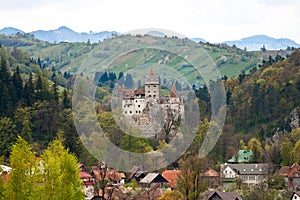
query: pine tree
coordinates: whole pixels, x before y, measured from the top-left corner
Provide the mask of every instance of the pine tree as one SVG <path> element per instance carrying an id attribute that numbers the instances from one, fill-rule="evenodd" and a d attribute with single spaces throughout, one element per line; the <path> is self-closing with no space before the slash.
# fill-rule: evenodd
<path id="1" fill-rule="evenodd" d="M 67 90 L 64 90 L 63 93 L 63 101 L 62 99 L 63 108 L 66 109 L 71 108 L 71 102 L 68 96 Z"/>
<path id="2" fill-rule="evenodd" d="M 35 95 L 36 100 L 41 100 L 41 101 L 45 99 L 45 97 L 43 93 L 43 84 L 42 79 L 40 75 L 38 75 L 35 85 L 36 97 Z"/>
<path id="3" fill-rule="evenodd" d="M 19 67 L 17 67 L 15 72 L 14 73 L 12 77 L 13 84 L 16 91 L 17 97 L 18 98 L 17 101 L 21 101 L 20 100 L 22 96 L 23 88 L 23 82 L 20 74 Z"/>
<path id="4" fill-rule="evenodd" d="M 22 100 L 24 105 L 27 106 L 32 106 L 32 105 L 34 101 L 34 89 L 32 73 L 30 71 L 29 78 L 25 84 L 24 89 L 22 95 Z"/>
<path id="5" fill-rule="evenodd" d="M 14 112 L 15 104 L 12 98 L 12 94 L 16 94 L 15 93 L 12 82 L 11 83 L 11 78 L 10 74 L 8 70 L 8 64 L 6 61 L 2 60 L 1 59 L 0 74 L 0 117 L 7 116 L 12 116 L 13 112 Z"/>
<path id="6" fill-rule="evenodd" d="M 8 157 L 11 149 L 11 145 L 15 142 L 17 133 L 16 132 L 16 127 L 11 118 L 5 117 L 0 119 L 0 156 L 2 156 L 4 155 L 7 159 Z"/>

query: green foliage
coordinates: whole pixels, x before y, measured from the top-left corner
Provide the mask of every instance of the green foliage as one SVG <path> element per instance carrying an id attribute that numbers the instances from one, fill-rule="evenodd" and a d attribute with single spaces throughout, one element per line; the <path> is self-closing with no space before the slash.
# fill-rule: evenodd
<path id="1" fill-rule="evenodd" d="M 300 128 L 298 128 L 294 129 L 291 133 L 291 137 L 294 142 L 298 142 L 296 141 L 300 140 Z"/>
<path id="2" fill-rule="evenodd" d="M 36 159 L 35 154 L 32 150 L 31 146 L 23 139 L 20 136 L 15 143 L 12 148 L 10 159 L 11 166 L 13 170 L 10 175 L 10 178 L 7 184 L 7 199 L 22 199 L 26 200 L 35 199 L 36 192 L 36 186 L 34 182 L 38 172 Z"/>
<path id="3" fill-rule="evenodd" d="M 282 159 L 281 166 L 291 166 L 291 163 L 292 165 L 294 161 L 293 154 L 293 145 L 289 140 L 284 142 L 283 142 L 281 146 L 280 152 Z"/>
<path id="4" fill-rule="evenodd" d="M 269 178 L 268 179 L 267 181 L 269 188 L 275 189 L 278 190 L 282 190 L 286 188 L 286 181 L 284 176 L 280 175 L 271 175 L 267 177 Z"/>
<path id="5" fill-rule="evenodd" d="M 16 131 L 16 127 L 11 118 L 7 117 L 2 117 L 4 118 L 0 118 L 0 156 L 5 156 L 7 159 L 11 151 L 11 147 L 12 145 L 16 140 L 17 133 Z"/>
<path id="6" fill-rule="evenodd" d="M 81 190 L 82 183 L 79 177 L 78 162 L 75 156 L 71 154 L 62 146 L 62 142 L 58 140 L 53 141 L 48 147 L 46 151 L 42 154 L 40 158 L 37 158 L 35 153 L 30 145 L 23 139 L 20 136 L 17 141 L 13 146 L 10 158 L 10 163 L 13 170 L 10 174 L 10 178 L 6 187 L 6 196 L 8 200 L 20 199 L 25 200 L 36 199 L 47 200 L 58 199 L 56 200 L 65 199 L 84 199 L 84 196 Z"/>
<path id="7" fill-rule="evenodd" d="M 179 164 L 180 166 L 181 173 L 181 177 L 177 180 L 176 190 L 181 194 L 184 200 L 195 199 L 200 199 L 202 193 L 207 189 L 209 185 L 208 181 L 203 175 L 204 172 L 208 169 L 208 165 L 206 160 L 205 159 L 201 159 L 197 156 L 190 156 L 185 159 L 180 160 Z"/>
<path id="8" fill-rule="evenodd" d="M 259 140 L 255 138 L 252 138 L 248 143 L 248 147 L 253 153 L 253 162 L 259 162 L 261 158 L 262 154 L 262 148 L 261 144 Z"/>
<path id="9" fill-rule="evenodd" d="M 171 200 L 178 199 L 176 200 L 181 199 L 182 199 L 182 194 L 180 193 L 176 190 L 170 190 L 166 192 L 159 198 L 157 199 L 160 200 Z"/>
<path id="10" fill-rule="evenodd" d="M 0 200 L 5 200 L 5 191 L 4 180 L 4 176 L 1 172 L 2 172 L 0 168 L 0 173 L 1 173 L 0 178 Z"/>
<path id="11" fill-rule="evenodd" d="M 256 185 L 248 190 L 244 190 L 243 192 L 242 198 L 246 200 L 260 199 L 267 200 L 273 200 L 277 199 L 278 193 L 278 192 L 274 190 L 270 190 L 267 185 L 267 184 L 262 182 Z"/>
<path id="12" fill-rule="evenodd" d="M 127 134 L 123 136 L 121 143 L 121 148 L 128 151 L 138 153 L 144 153 L 152 151 L 153 149 L 150 144 L 149 140 L 144 138 L 140 138 L 132 136 L 132 135 Z"/>
<path id="13" fill-rule="evenodd" d="M 79 178 L 78 162 L 75 156 L 71 154 L 66 150 L 64 148 L 61 141 L 57 140 L 53 140 L 55 141 L 51 142 L 47 149 L 41 156 L 43 161 L 44 171 L 44 184 L 42 187 L 43 195 L 44 195 L 43 199 L 58 199 L 56 200 L 63 199 L 84 199 L 83 195 L 81 191 L 81 181 Z"/>
<path id="14" fill-rule="evenodd" d="M 293 153 L 294 155 L 295 161 L 299 163 L 300 161 L 300 140 L 298 140 L 295 145 L 293 149 Z"/>

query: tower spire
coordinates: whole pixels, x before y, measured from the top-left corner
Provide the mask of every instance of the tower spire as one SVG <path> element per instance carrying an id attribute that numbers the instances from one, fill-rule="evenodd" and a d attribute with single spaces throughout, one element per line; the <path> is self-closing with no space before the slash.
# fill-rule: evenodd
<path id="1" fill-rule="evenodd" d="M 151 69 L 149 74 L 152 75 L 154 75 L 154 73 L 153 69 Z"/>

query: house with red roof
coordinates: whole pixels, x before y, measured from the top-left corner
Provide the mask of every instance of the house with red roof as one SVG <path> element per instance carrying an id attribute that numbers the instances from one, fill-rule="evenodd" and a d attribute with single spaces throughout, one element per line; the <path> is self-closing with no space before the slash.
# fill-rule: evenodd
<path id="1" fill-rule="evenodd" d="M 179 170 L 165 170 L 162 172 L 162 176 L 167 180 L 169 185 L 171 189 L 174 189 L 176 186 L 177 181 L 181 176 L 181 171 Z"/>
<path id="2" fill-rule="evenodd" d="M 221 181 L 220 180 L 220 176 L 219 172 L 216 171 L 212 169 L 208 169 L 208 170 L 204 172 L 203 176 L 208 180 L 210 187 L 215 188 L 219 186 Z"/>
<path id="3" fill-rule="evenodd" d="M 298 163 L 294 163 L 290 166 L 285 166 L 281 167 L 279 171 L 278 170 L 278 174 L 284 176 L 286 179 L 288 183 L 288 184 L 291 189 L 300 191 L 300 165 L 299 167 Z"/>
<path id="4" fill-rule="evenodd" d="M 87 200 L 91 200 L 94 196 L 94 185 L 95 181 L 92 175 L 86 171 L 86 170 L 83 164 L 80 164 L 79 167 L 79 171 L 81 181 L 82 179 L 83 185 L 83 191 L 85 195 L 85 199 Z"/>

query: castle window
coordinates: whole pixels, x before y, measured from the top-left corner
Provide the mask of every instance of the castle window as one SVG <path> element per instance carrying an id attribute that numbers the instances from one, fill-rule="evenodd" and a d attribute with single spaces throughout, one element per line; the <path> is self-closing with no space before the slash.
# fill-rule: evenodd
<path id="1" fill-rule="evenodd" d="M 156 87 L 156 85 L 153 86 Z"/>
<path id="2" fill-rule="evenodd" d="M 151 95 L 148 96 L 151 97 Z"/>
<path id="3" fill-rule="evenodd" d="M 135 112 L 138 113 L 138 111 Z"/>
<path id="4" fill-rule="evenodd" d="M 127 111 L 125 111 L 125 114 L 127 114 Z"/>
<path id="5" fill-rule="evenodd" d="M 141 113 L 141 111 L 138 112 Z"/>
<path id="6" fill-rule="evenodd" d="M 137 103 L 137 100 L 136 101 Z"/>
<path id="7" fill-rule="evenodd" d="M 140 107 L 140 105 L 137 106 Z"/>
<path id="8" fill-rule="evenodd" d="M 130 111 L 130 114 L 132 114 L 132 111 Z"/>
<path id="9" fill-rule="evenodd" d="M 150 85 L 148 85 L 148 88 L 150 88 Z"/>
<path id="10" fill-rule="evenodd" d="M 156 96 L 157 95 L 153 95 L 154 99 Z"/>

